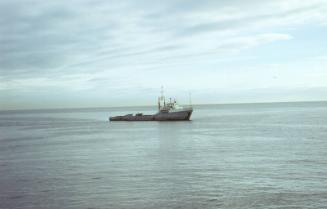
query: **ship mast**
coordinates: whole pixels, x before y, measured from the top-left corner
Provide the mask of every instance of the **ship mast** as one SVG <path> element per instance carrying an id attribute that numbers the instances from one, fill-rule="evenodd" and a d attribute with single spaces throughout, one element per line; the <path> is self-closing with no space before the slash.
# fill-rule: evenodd
<path id="1" fill-rule="evenodd" d="M 165 105 L 165 100 L 163 86 L 161 86 L 161 95 L 162 96 L 158 97 L 158 109 L 160 112 L 161 108 L 161 102 L 163 99 L 164 103 L 164 107 Z"/>
<path id="2" fill-rule="evenodd" d="M 161 100 L 163 100 L 164 96 L 164 90 L 162 85 L 161 87 Z"/>
<path id="3" fill-rule="evenodd" d="M 161 98 L 160 99 L 164 101 L 164 107 L 166 104 L 165 103 L 164 90 L 162 85 L 161 88 Z"/>

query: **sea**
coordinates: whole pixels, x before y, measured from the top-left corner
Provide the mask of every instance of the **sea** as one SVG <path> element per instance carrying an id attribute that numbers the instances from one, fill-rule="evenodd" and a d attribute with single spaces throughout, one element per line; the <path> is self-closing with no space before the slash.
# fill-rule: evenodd
<path id="1" fill-rule="evenodd" d="M 296 102 L 288 103 L 237 104 L 211 105 L 195 105 L 191 121 L 175 122 L 109 122 L 108 117 L 140 112 L 155 113 L 157 107 L 133 107 L 1 111 L 0 116 L 0 209 L 70 209 L 171 208 L 317 208 L 327 208 L 327 102 Z"/>

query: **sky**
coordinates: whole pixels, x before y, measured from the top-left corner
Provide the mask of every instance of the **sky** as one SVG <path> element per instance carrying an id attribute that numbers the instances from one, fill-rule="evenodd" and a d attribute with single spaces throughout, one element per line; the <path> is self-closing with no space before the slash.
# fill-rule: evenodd
<path id="1" fill-rule="evenodd" d="M 54 1 L 38 0 L 0 0 L 0 110 L 17 109 L 129 106 L 138 105 L 155 105 L 162 85 L 164 85 L 166 97 L 174 97 L 181 103 L 188 103 L 191 92 L 193 104 L 304 101 L 327 100 L 327 0 L 273 0 L 269 1 L 255 0 L 184 0 L 116 0 L 58 0 Z"/>

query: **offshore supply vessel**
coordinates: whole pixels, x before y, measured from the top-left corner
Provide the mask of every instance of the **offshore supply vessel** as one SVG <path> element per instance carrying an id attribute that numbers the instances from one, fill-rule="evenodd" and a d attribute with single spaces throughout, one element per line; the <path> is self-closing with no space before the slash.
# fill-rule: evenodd
<path id="1" fill-rule="evenodd" d="M 192 116 L 193 109 L 191 103 L 189 107 L 182 107 L 177 104 L 176 100 L 172 101 L 170 97 L 169 102 L 166 103 L 165 97 L 163 95 L 163 89 L 161 92 L 161 97 L 158 98 L 158 111 L 156 114 L 150 115 L 144 115 L 143 113 L 129 114 L 122 116 L 118 116 L 110 117 L 109 120 L 112 121 L 181 121 L 190 120 L 191 114 Z"/>

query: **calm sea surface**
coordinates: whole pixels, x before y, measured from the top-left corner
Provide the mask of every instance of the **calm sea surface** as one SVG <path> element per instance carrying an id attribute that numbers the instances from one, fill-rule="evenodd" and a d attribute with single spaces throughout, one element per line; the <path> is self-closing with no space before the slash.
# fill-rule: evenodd
<path id="1" fill-rule="evenodd" d="M 23 111 L 0 112 L 0 209 L 21 209 L 102 208 L 268 208 L 327 208 L 327 102 L 307 103 L 252 104 L 196 106 L 191 122 L 108 122 L 108 116 L 138 112 L 152 113 L 156 111 L 155 107 L 137 108 L 117 108 Z"/>

